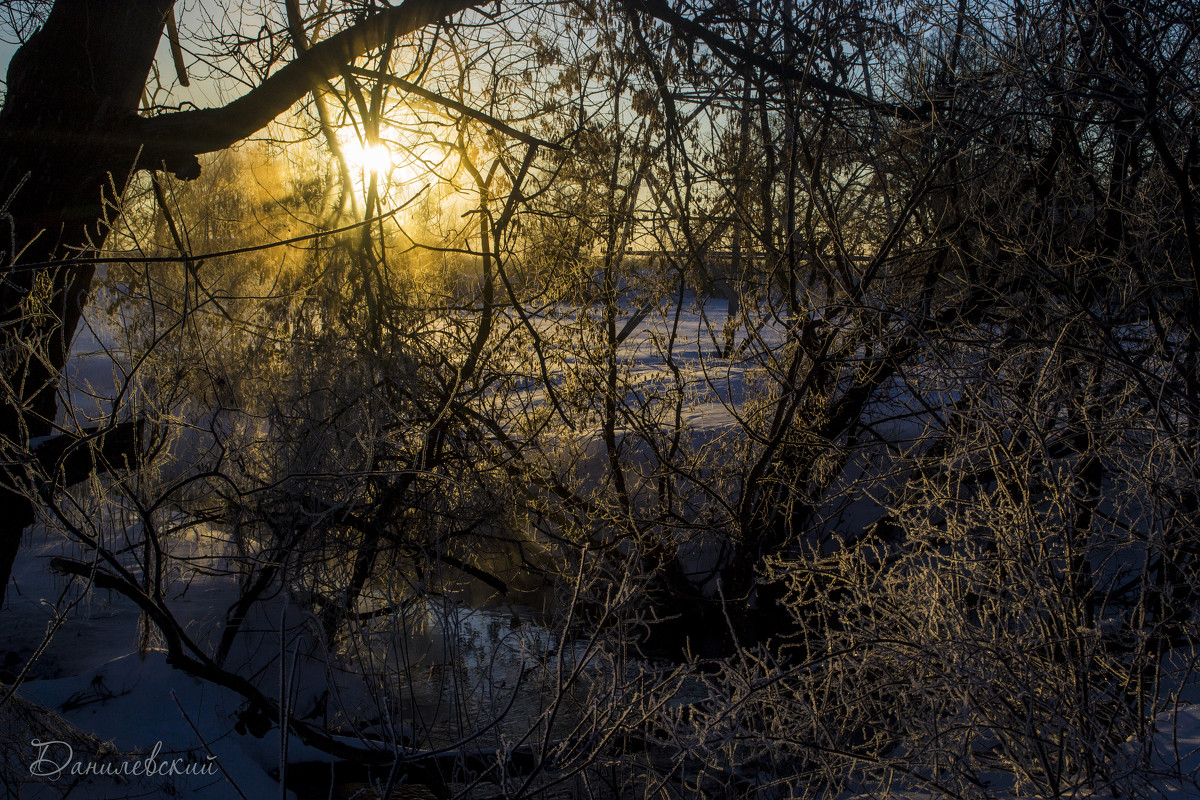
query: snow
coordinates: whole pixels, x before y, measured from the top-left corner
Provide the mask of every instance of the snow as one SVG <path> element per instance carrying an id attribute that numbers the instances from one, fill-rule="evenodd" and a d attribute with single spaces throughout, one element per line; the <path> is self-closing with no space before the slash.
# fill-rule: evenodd
<path id="1" fill-rule="evenodd" d="M 117 751 L 103 760 L 117 763 L 137 760 L 122 754 L 145 753 L 161 743 L 160 760 L 183 758 L 186 763 L 208 764 L 210 755 L 219 765 L 215 775 L 176 775 L 167 777 L 157 791 L 190 798 L 229 798 L 233 790 L 248 798 L 279 796 L 279 786 L 269 773 L 278 766 L 278 730 L 272 731 L 262 740 L 234 733 L 234 713 L 243 701 L 231 692 L 186 675 L 167 664 L 163 651 L 151 651 L 144 656 L 129 654 L 72 677 L 50 680 L 30 681 L 22 686 L 22 695 L 60 713 L 70 723 L 114 744 Z M 112 793 L 111 779 L 95 777 L 88 788 L 97 792 L 71 796 L 98 797 L 125 796 Z M 294 740 L 294 752 L 301 755 L 308 749 Z M 88 755 L 78 753 L 76 759 L 86 759 Z M 151 778 L 143 778 L 143 784 L 152 784 Z M 52 755 L 61 764 L 63 755 Z"/>
<path id="2" fill-rule="evenodd" d="M 33 530 L 15 565 L 16 580 L 3 613 L 7 627 L 4 644 L 24 664 L 40 645 L 60 609 L 68 611 L 19 688 L 19 697 L 57 713 L 68 724 L 110 744 L 111 751 L 99 756 L 76 745 L 71 763 L 134 764 L 158 745 L 158 760 L 205 764 L 211 754 L 220 770 L 213 776 L 177 775 L 161 781 L 90 776 L 70 794 L 83 799 L 167 795 L 192 798 L 278 797 L 281 745 L 277 726 L 259 737 L 236 730 L 246 701 L 235 692 L 192 677 L 170 665 L 162 649 L 138 653 L 139 617 L 129 600 L 97 590 L 81 595 L 46 567 L 53 556 L 78 554 L 62 538 L 39 527 Z M 225 665 L 234 673 L 257 676 L 260 689 L 277 700 L 280 663 L 286 663 L 288 700 L 298 718 L 325 704 L 321 695 L 328 691 L 329 722 L 355 734 L 345 741 L 361 745 L 363 740 L 390 741 L 399 734 L 420 746 L 451 744 L 464 734 L 451 728 L 445 714 L 479 728 L 502 706 L 511 712 L 494 731 L 495 737 L 528 730 L 541 712 L 536 683 L 522 684 L 524 671 L 558 647 L 558 641 L 529 620 L 519 620 L 512 610 L 469 609 L 451 601 L 416 609 L 403 622 L 402 641 L 387 624 L 364 636 L 376 668 L 391 662 L 407 673 L 408 707 L 389 720 L 369 717 L 380 709 L 378 691 L 335 667 L 312 637 L 308 613 L 281 596 L 259 604 L 247 619 Z M 218 573 L 190 576 L 167 601 L 174 614 L 191 622 L 189 634 L 211 652 L 219 636 L 224 613 L 239 592 L 236 578 Z M 330 756 L 289 735 L 286 763 L 329 762 Z M 66 775 L 55 781 L 34 779 L 25 797 L 59 797 Z M 19 750 L 22 770 L 37 762 L 39 752 L 31 740 L 60 741 L 30 734 Z M 212 546 L 213 537 L 197 535 L 183 541 L 194 564 L 197 548 Z M 56 743 L 44 754 L 50 764 L 61 763 L 68 751 Z"/>
<path id="3" fill-rule="evenodd" d="M 185 798 L 228 798 L 236 795 L 231 782 L 248 798 L 279 797 L 279 786 L 270 774 L 278 768 L 278 730 L 273 730 L 262 739 L 236 733 L 237 714 L 246 702 L 231 691 L 187 675 L 167 664 L 165 651 L 153 649 L 138 655 L 138 615 L 129 602 L 99 590 L 75 599 L 63 579 L 47 570 L 48 559 L 71 551 L 59 538 L 38 527 L 20 554 L 14 569 L 16 580 L 3 613 L 6 627 L 5 646 L 26 662 L 56 617 L 54 599 L 79 600 L 59 627 L 19 688 L 19 695 L 59 714 L 66 722 L 111 744 L 116 750 L 97 760 L 114 766 L 137 761 L 161 743 L 159 761 L 183 758 L 202 765 L 211 754 L 219 764 L 216 776 L 174 775 L 158 781 L 141 776 L 131 784 L 106 776 L 91 776 L 70 797 L 101 798 L 134 796 L 143 789 L 150 797 L 168 793 Z M 213 619 L 224 610 L 236 588 L 231 580 L 216 578 L 195 585 L 179 599 L 176 611 L 193 620 Z M 23 796 L 57 796 L 67 777 L 33 784 Z M 296 759 L 312 761 L 327 757 L 292 738 L 288 749 Z M 56 744 L 45 753 L 47 759 L 61 763 L 68 752 Z M 95 753 L 73 752 L 74 763 L 86 763 Z M 29 744 L 26 764 L 34 764 L 38 750 Z"/>
<path id="4" fill-rule="evenodd" d="M 1159 714 L 1154 720 L 1152 737 L 1148 740 L 1149 769 L 1136 779 L 1137 787 L 1150 796 L 1184 799 L 1200 798 L 1200 706 L 1188 704 Z M 1131 755 L 1139 754 L 1141 743 L 1131 743 Z"/>
<path id="5" fill-rule="evenodd" d="M 157 749 L 157 759 L 219 765 L 216 774 L 121 778 L 90 775 L 70 793 L 73 798 L 106 798 L 168 795 L 185 798 L 280 797 L 281 740 L 277 727 L 260 737 L 237 731 L 245 700 L 230 690 L 193 678 L 169 665 L 162 650 L 139 648 L 139 614 L 128 600 L 100 590 L 81 595 L 46 566 L 57 555 L 87 556 L 57 536 L 37 527 L 21 549 L 3 613 L 5 654 L 13 673 L 29 662 L 50 631 L 54 633 L 19 685 L 18 699 L 37 703 L 112 747 L 100 756 L 82 749 L 86 739 L 65 734 L 77 763 L 131 764 Z M 456 604 L 419 610 L 419 624 L 402 623 L 402 639 L 386 628 L 371 636 L 372 658 L 420 667 L 425 677 L 408 686 L 414 707 L 406 718 L 370 719 L 357 713 L 373 704 L 373 690 L 336 671 L 311 634 L 310 619 L 284 595 L 256 607 L 228 660 L 231 671 L 260 676 L 259 687 L 277 698 L 282 663 L 292 707 L 301 715 L 322 704 L 325 692 L 333 691 L 333 714 L 347 730 L 384 739 L 401 731 L 418 734 L 413 721 L 445 701 L 446 681 L 438 670 L 450 662 L 475 674 L 467 696 L 466 714 L 486 720 L 488 699 L 504 701 L 525 670 L 559 646 L 552 636 L 530 623 L 518 629 L 511 611 L 471 610 Z M 710 300 L 702 310 L 690 297 L 672 351 L 688 399 L 682 415 L 693 447 L 720 447 L 745 410 L 748 387 L 756 380 L 753 348 L 779 346 L 784 336 L 778 328 L 736 332 L 734 359 L 715 358 L 712 351 L 727 321 L 725 300 Z M 1181 678 L 1173 703 L 1154 717 L 1151 736 L 1128 745 L 1131 772 L 1137 767 L 1140 783 L 1091 797 L 1115 797 L 1132 788 L 1152 797 L 1200 799 L 1200 700 Z M 177 617 L 190 623 L 189 634 L 211 652 L 238 587 L 237 577 L 218 569 L 220 534 L 199 528 L 179 541 L 192 561 L 208 559 L 210 568 L 175 584 L 168 603 Z M 121 375 L 97 335 L 86 329 L 77 342 L 65 385 L 82 424 L 93 424 L 109 412 Z M 663 364 L 662 336 L 673 320 L 671 309 L 661 309 L 630 328 L 619 352 L 635 392 L 649 396 L 657 383 L 676 380 Z M 917 441 L 924 434 L 900 385 L 892 401 L 881 410 L 880 434 L 891 441 Z M 68 782 L 31 778 L 20 797 L 61 797 Z M 291 736 L 286 743 L 289 763 L 329 761 L 329 757 Z M 532 699 L 525 707 L 516 703 L 515 723 L 528 726 L 540 710 Z M 703 571 L 703 542 L 683 546 L 697 572 Z M 418 732 L 429 742 L 452 742 L 451 734 L 427 725 Z M 36 762 L 38 747 L 21 743 L 24 765 Z M 854 524 L 865 526 L 870 514 L 854 508 Z M 53 745 L 46 753 L 59 759 L 65 745 Z M 1192 661 L 1176 654 L 1180 674 Z"/>

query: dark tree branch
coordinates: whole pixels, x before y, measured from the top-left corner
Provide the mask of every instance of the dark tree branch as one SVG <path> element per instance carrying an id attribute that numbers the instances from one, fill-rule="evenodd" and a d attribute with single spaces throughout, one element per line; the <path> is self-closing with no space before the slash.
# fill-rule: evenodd
<path id="1" fill-rule="evenodd" d="M 438 783 L 455 774 L 470 773 L 485 775 L 499 768 L 522 773 L 530 772 L 542 762 L 544 757 L 534 745 L 524 745 L 501 751 L 495 748 L 468 748 L 465 740 L 460 747 L 443 750 L 403 753 L 390 749 L 357 746 L 305 721 L 289 717 L 288 728 L 303 742 L 331 755 L 360 764 L 385 765 L 399 762 L 417 781 Z M 90 580 L 94 587 L 120 593 L 135 603 L 155 624 L 164 637 L 168 663 L 185 673 L 231 690 L 244 698 L 260 713 L 277 725 L 281 720 L 279 705 L 248 679 L 222 668 L 202 653 L 188 654 L 187 649 L 194 647 L 187 639 L 174 616 L 151 598 L 138 586 L 125 578 L 89 563 L 57 556 L 50 561 L 50 569 L 64 575 L 73 575 Z"/>
<path id="2" fill-rule="evenodd" d="M 35 458 L 52 478 L 63 486 L 70 486 L 84 480 L 93 472 L 105 473 L 115 469 L 127 468 L 138 463 L 140 458 L 140 422 L 125 422 L 106 429 L 95 427 L 85 429 L 78 434 L 64 434 L 50 437 L 37 445 L 33 451 Z"/>
<path id="3" fill-rule="evenodd" d="M 338 75 L 358 57 L 390 41 L 476 5 L 479 0 L 407 0 L 399 6 L 381 11 L 312 47 L 239 98 L 219 108 L 183 111 L 153 117 L 129 119 L 125 137 L 144 146 L 141 164 L 152 169 L 164 164 L 173 171 L 185 168 L 196 155 L 224 149 L 264 128 L 317 86 Z"/>

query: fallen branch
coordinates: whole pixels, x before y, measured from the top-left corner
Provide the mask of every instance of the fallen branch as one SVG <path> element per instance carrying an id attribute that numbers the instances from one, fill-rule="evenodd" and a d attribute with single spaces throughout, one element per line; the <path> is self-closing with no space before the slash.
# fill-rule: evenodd
<path id="1" fill-rule="evenodd" d="M 33 455 L 39 464 L 56 484 L 70 486 L 84 481 L 93 473 L 104 474 L 111 471 L 130 468 L 140 462 L 141 421 L 129 421 L 106 427 L 89 427 L 77 433 L 68 433 L 42 438 L 33 449 Z"/>
<path id="2" fill-rule="evenodd" d="M 400 765 L 417 782 L 435 786 L 443 785 L 450 776 L 461 776 L 465 773 L 481 776 L 502 767 L 510 773 L 523 774 L 533 771 L 545 758 L 552 745 L 542 748 L 526 745 L 510 749 L 461 747 L 450 749 L 407 753 L 357 746 L 300 719 L 289 717 L 287 725 L 289 731 L 305 743 L 337 758 L 358 764 L 376 766 Z M 167 649 L 167 662 L 184 673 L 234 691 L 249 702 L 255 711 L 277 725 L 281 722 L 280 706 L 246 678 L 223 669 L 201 652 L 185 653 L 184 637 L 178 623 L 170 613 L 135 584 L 94 564 L 57 556 L 50 561 L 50 567 L 54 572 L 88 578 L 96 588 L 118 592 L 133 601 L 155 624 L 163 636 Z"/>

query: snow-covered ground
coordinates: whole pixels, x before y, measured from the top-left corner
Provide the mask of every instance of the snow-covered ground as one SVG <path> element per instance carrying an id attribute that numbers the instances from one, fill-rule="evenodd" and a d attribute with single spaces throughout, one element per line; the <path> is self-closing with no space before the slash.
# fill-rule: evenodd
<path id="1" fill-rule="evenodd" d="M 277 779 L 284 764 L 328 760 L 328 756 L 292 737 L 282 743 L 276 727 L 259 736 L 245 724 L 246 701 L 235 692 L 192 677 L 170 666 L 163 651 L 141 640 L 140 615 L 127 599 L 98 589 L 82 595 L 46 567 L 52 557 L 85 555 L 50 531 L 36 527 L 21 550 L 2 616 L 4 634 L 0 651 L 7 681 L 28 664 L 16 698 L 46 707 L 72 726 L 110 744 L 103 753 L 86 752 L 86 742 L 65 732 L 54 739 L 28 728 L 30 742 L 9 743 L 8 754 L 29 772 L 18 796 L 91 798 L 135 797 L 252 798 L 283 796 Z M 233 670 L 254 676 L 275 699 L 285 695 L 295 716 L 326 715 L 361 742 L 403 735 L 437 747 L 489 719 L 496 703 L 505 704 L 527 668 L 544 662 L 562 644 L 532 621 L 536 615 L 513 609 L 470 609 L 456 602 L 416 610 L 399 629 L 373 632 L 368 652 L 357 655 L 404 670 L 409 706 L 388 719 L 363 710 L 380 707 L 377 687 L 360 685 L 351 673 L 339 673 L 311 634 L 314 622 L 281 596 L 257 606 L 229 660 Z M 674 350 L 678 374 L 666 371 L 662 351 L 665 332 L 677 320 L 672 312 L 652 313 L 623 340 L 620 353 L 634 387 L 680 378 L 688 388 L 683 422 L 697 441 L 715 442 L 735 426 L 756 368 L 749 359 L 713 357 L 727 320 L 725 301 L 715 300 L 680 313 Z M 1148 748 L 1158 772 L 1142 790 L 1173 798 L 1200 798 L 1200 708 L 1191 692 L 1182 692 L 1178 703 L 1157 717 L 1152 739 L 1129 744 L 1131 756 Z M 211 647 L 239 590 L 237 574 L 201 569 L 173 586 L 167 602 L 178 619 L 189 621 L 189 635 Z M 71 403 L 90 425 L 107 413 L 121 371 L 104 351 L 113 345 L 86 331 L 80 335 L 68 374 Z M 199 528 L 180 541 L 205 559 L 220 559 L 220 533 Z M 917 438 L 920 431 L 901 396 L 891 410 L 890 437 Z M 73 775 L 90 764 L 99 770 L 171 769 L 187 774 L 145 776 Z M 784 336 L 779 329 L 761 328 L 750 342 L 741 327 L 734 346 L 777 346 Z M 541 711 L 535 698 L 518 698 L 511 724 L 531 727 Z"/>
<path id="2" fill-rule="evenodd" d="M 280 796 L 277 780 L 284 758 L 277 726 L 262 734 L 245 728 L 247 703 L 240 694 L 173 669 L 162 649 L 139 647 L 139 615 L 130 602 L 98 589 L 81 596 L 48 568 L 51 558 L 76 551 L 56 535 L 36 527 L 19 556 L 5 614 L 4 646 L 14 670 L 29 662 L 36 649 L 43 648 L 18 689 L 20 699 L 41 705 L 110 746 L 101 754 L 68 745 L 70 735 L 32 735 L 17 751 L 32 783 L 21 789 L 21 797 L 54 797 L 76 782 L 71 772 L 94 761 L 101 769 L 131 769 L 152 754 L 156 764 L 194 771 L 153 780 L 143 776 L 119 780 L 107 774 L 87 776 L 69 796 L 87 798 L 162 796 L 209 798 Z M 513 610 L 471 609 L 449 600 L 407 616 L 404 636 L 388 635 L 386 629 L 369 638 L 372 666 L 383 674 L 403 674 L 405 707 L 394 709 L 394 718 L 380 718 L 382 687 L 365 685 L 351 671 L 339 671 L 310 635 L 313 627 L 300 609 L 280 597 L 260 603 L 246 623 L 226 666 L 241 675 L 252 675 L 275 700 L 285 692 L 295 717 L 322 718 L 346 733 L 346 741 L 360 746 L 407 740 L 419 749 L 452 744 L 463 736 L 461 728 L 481 729 L 503 709 L 509 712 L 488 740 L 523 734 L 540 716 L 536 686 L 522 687 L 522 675 L 557 649 L 558 641 L 532 622 L 532 612 L 523 619 Z M 211 647 L 220 633 L 222 616 L 239 594 L 234 577 L 194 575 L 167 600 L 177 617 L 191 622 L 189 633 Z M 332 761 L 327 755 L 292 736 L 288 738 L 286 764 Z"/>
<path id="3" fill-rule="evenodd" d="M 5 630 L 3 645 L 11 679 L 20 671 L 19 699 L 42 705 L 70 724 L 108 744 L 99 754 L 40 737 L 28 743 L 22 758 L 30 773 L 20 796 L 58 797 L 68 788 L 72 797 L 171 796 L 205 798 L 277 796 L 282 752 L 277 727 L 258 737 L 238 724 L 248 704 L 238 693 L 189 676 L 168 664 L 165 652 L 142 640 L 140 611 L 126 598 L 102 589 L 80 595 L 70 581 L 47 568 L 53 557 L 90 558 L 86 550 L 39 526 L 28 533 L 17 562 L 3 615 Z M 486 724 L 499 703 L 508 713 L 497 733 L 519 734 L 534 724 L 541 710 L 536 699 L 519 695 L 522 674 L 534 661 L 556 651 L 559 643 L 539 626 L 531 609 L 471 609 L 451 601 L 402 622 L 403 631 L 378 631 L 367 637 L 375 663 L 393 662 L 404 674 L 410 707 L 390 721 L 355 714 L 378 701 L 373 689 L 336 674 L 309 635 L 310 622 L 279 598 L 258 605 L 242 631 L 229 667 L 240 674 L 255 675 L 275 698 L 282 663 L 293 712 L 302 716 L 320 705 L 349 732 L 381 739 L 416 727 L 426 745 L 448 745 L 473 726 Z M 203 567 L 175 582 L 167 603 L 177 618 L 188 622 L 190 635 L 211 649 L 220 635 L 225 613 L 240 593 L 237 577 L 219 567 L 220 533 L 199 526 L 181 539 L 189 562 Z M 716 379 L 699 356 L 725 324 L 723 303 L 701 315 L 682 315 L 677 346 L 684 380 L 696 387 L 685 421 L 698 432 L 728 428 L 732 403 L 740 401 L 744 368 L 726 362 L 724 375 Z M 77 426 L 103 423 L 125 378 L 119 344 L 102 329 L 82 328 L 63 385 Z M 653 315 L 628 335 L 620 348 L 635 385 L 662 379 L 663 367 Z M 72 775 L 81 769 L 129 771 L 148 762 L 189 774 L 162 776 Z M 292 736 L 287 743 L 287 760 L 293 763 L 330 760 Z M 332 686 L 334 699 L 321 699 Z"/>
<path id="4" fill-rule="evenodd" d="M 70 797 L 107 798 L 174 796 L 199 798 L 278 797 L 280 788 L 271 773 L 279 768 L 279 743 L 277 730 L 262 738 L 236 733 L 237 715 L 245 701 L 231 691 L 184 674 L 167 664 L 165 651 L 154 649 L 138 654 L 139 615 L 130 602 L 98 589 L 80 597 L 48 568 L 49 559 L 75 550 L 55 535 L 37 527 L 18 558 L 4 614 L 4 647 L 25 663 L 54 627 L 58 609 L 77 601 L 54 631 L 19 689 L 20 696 L 58 713 L 66 722 L 111 744 L 109 751 L 98 755 L 61 743 L 68 735 L 28 742 L 25 762 L 30 782 L 21 788 L 21 797 L 53 797 L 80 781 Z M 214 619 L 232 600 L 234 586 L 222 587 L 217 579 L 196 585 L 172 603 L 182 618 L 200 621 Z M 72 774 L 92 763 L 104 769 L 130 769 L 153 753 L 157 770 L 192 766 L 192 773 L 151 777 Z M 323 757 L 293 739 L 289 744 L 294 757 L 313 760 Z"/>

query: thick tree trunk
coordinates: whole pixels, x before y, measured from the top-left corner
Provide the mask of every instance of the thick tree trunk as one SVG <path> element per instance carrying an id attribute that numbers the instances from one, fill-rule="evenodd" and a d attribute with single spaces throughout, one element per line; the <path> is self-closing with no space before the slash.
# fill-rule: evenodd
<path id="1" fill-rule="evenodd" d="M 136 146 L 110 135 L 136 117 L 142 93 L 172 0 L 57 0 L 41 30 L 16 52 L 9 66 L 6 102 L 0 113 L 0 204 L 7 204 L 9 227 L 0 264 L 0 375 L 5 383 L 0 389 L 0 593 L 2 601 L 23 529 L 34 521 L 34 506 L 21 486 L 27 482 L 25 464 L 32 464 L 29 438 L 50 435 L 56 412 L 56 389 L 92 278 L 92 266 L 45 267 L 36 265 L 69 257 L 76 249 L 103 242 L 111 208 L 104 201 L 119 198 L 138 155 Z"/>

